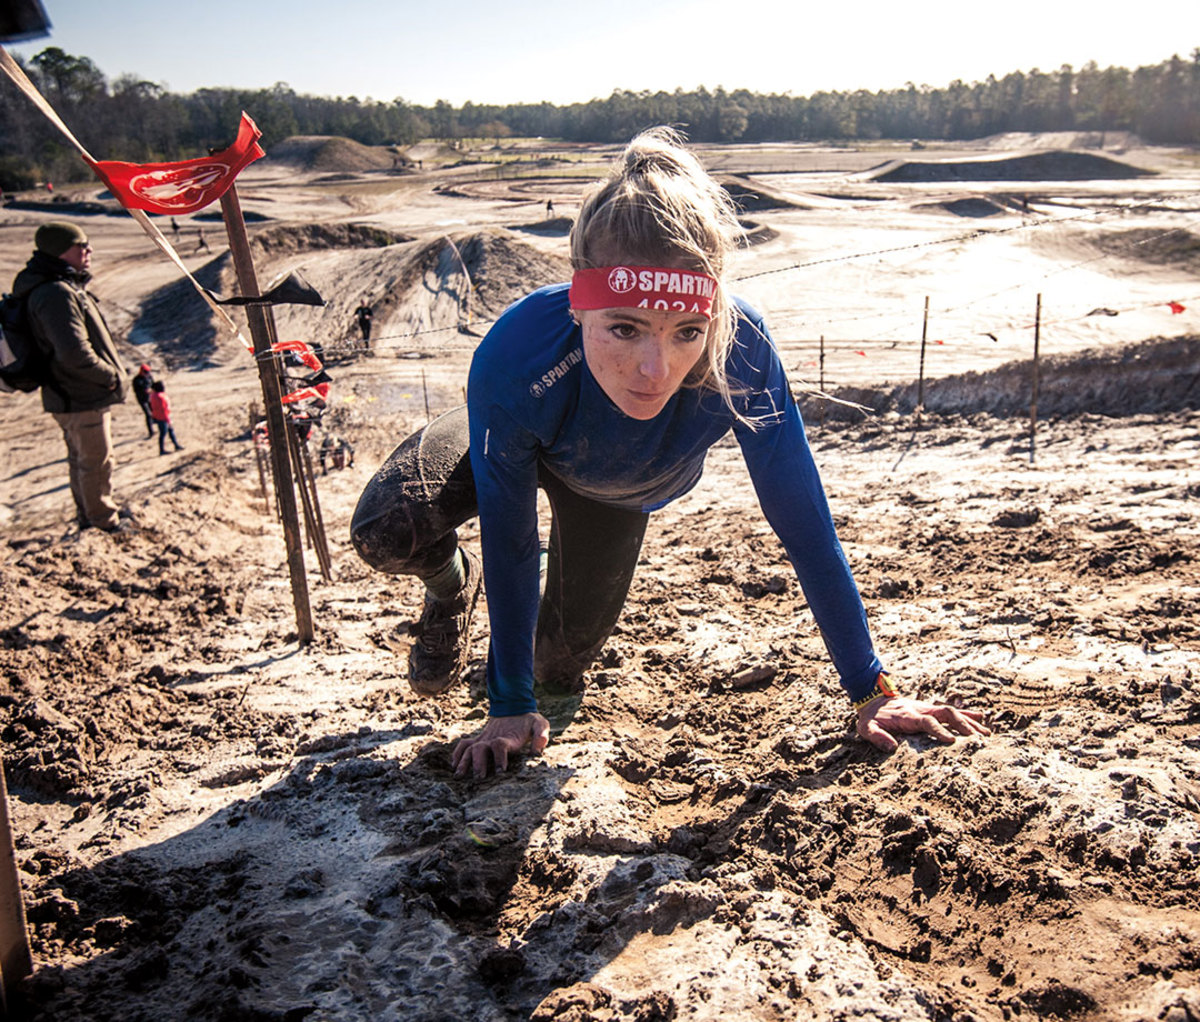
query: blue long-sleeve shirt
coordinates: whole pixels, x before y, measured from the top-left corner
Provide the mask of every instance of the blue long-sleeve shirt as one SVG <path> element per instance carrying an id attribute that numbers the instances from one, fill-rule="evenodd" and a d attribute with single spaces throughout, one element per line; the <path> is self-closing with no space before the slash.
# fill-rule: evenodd
<path id="1" fill-rule="evenodd" d="M 869 693 L 882 666 L 873 649 L 863 606 L 835 530 L 820 480 L 779 356 L 758 312 L 739 300 L 739 328 L 725 367 L 739 413 L 754 426 L 738 420 L 716 392 L 681 388 L 652 420 L 636 420 L 622 413 L 597 384 L 584 359 L 581 330 L 570 318 L 566 283 L 538 289 L 506 310 L 476 349 L 469 376 L 468 399 L 471 462 L 477 491 L 491 632 L 487 677 L 491 716 L 508 716 L 534 711 L 533 648 L 539 606 L 537 492 L 538 463 L 578 494 L 615 507 L 651 512 L 688 492 L 700 479 L 707 450 L 732 428 L 739 443 L 764 514 L 787 551 L 844 688 L 853 700 Z"/>

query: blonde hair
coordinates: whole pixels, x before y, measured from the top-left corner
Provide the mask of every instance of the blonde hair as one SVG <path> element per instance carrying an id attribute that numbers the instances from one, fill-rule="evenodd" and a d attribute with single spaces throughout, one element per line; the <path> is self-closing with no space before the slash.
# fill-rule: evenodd
<path id="1" fill-rule="evenodd" d="M 683 137 L 669 127 L 656 127 L 640 133 L 630 142 L 607 176 L 586 193 L 570 235 L 572 269 L 590 269 L 617 264 L 670 266 L 706 273 L 718 281 L 704 352 L 683 385 L 713 389 L 737 415 L 724 366 L 735 337 L 738 317 L 724 283 L 725 258 L 745 237 L 732 200 L 685 146 Z"/>

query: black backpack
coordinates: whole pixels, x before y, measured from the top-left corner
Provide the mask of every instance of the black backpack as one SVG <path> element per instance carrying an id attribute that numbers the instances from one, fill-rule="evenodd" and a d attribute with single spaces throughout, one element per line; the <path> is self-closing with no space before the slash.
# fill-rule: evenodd
<path id="1" fill-rule="evenodd" d="M 28 315 L 26 294 L 20 297 L 4 294 L 0 302 L 0 390 L 31 392 L 50 381 L 49 358 L 34 337 Z"/>

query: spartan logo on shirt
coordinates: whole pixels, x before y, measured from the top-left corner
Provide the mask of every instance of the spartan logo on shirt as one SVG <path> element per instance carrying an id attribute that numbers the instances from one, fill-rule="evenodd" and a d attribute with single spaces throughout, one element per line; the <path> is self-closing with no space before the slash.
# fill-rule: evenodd
<path id="1" fill-rule="evenodd" d="M 583 360 L 582 347 L 573 350 L 558 363 L 540 377 L 532 382 L 529 387 L 529 392 L 534 399 L 539 399 L 574 367 Z"/>
<path id="2" fill-rule="evenodd" d="M 637 278 L 633 271 L 627 267 L 619 266 L 612 269 L 608 278 L 609 287 L 615 293 L 622 294 L 627 293 L 635 288 L 637 284 Z"/>

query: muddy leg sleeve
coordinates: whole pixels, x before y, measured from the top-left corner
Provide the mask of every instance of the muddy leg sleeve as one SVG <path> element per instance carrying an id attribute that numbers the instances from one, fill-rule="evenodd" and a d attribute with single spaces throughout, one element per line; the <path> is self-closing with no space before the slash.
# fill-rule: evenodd
<path id="1" fill-rule="evenodd" d="M 465 406 L 442 415 L 399 445 L 369 482 L 360 497 L 351 524 L 351 540 L 360 557 L 377 570 L 395 574 L 409 574 L 422 577 L 445 565 L 457 547 L 456 527 L 478 513 L 475 485 L 468 457 L 467 416 Z"/>
<path id="2" fill-rule="evenodd" d="M 561 690 L 576 688 L 580 675 L 599 654 L 619 618 L 634 573 L 649 516 L 645 513 L 611 508 L 575 494 L 543 471 L 540 481 L 549 498 L 553 514 L 545 589 L 538 619 L 535 649 L 535 680 Z"/>

